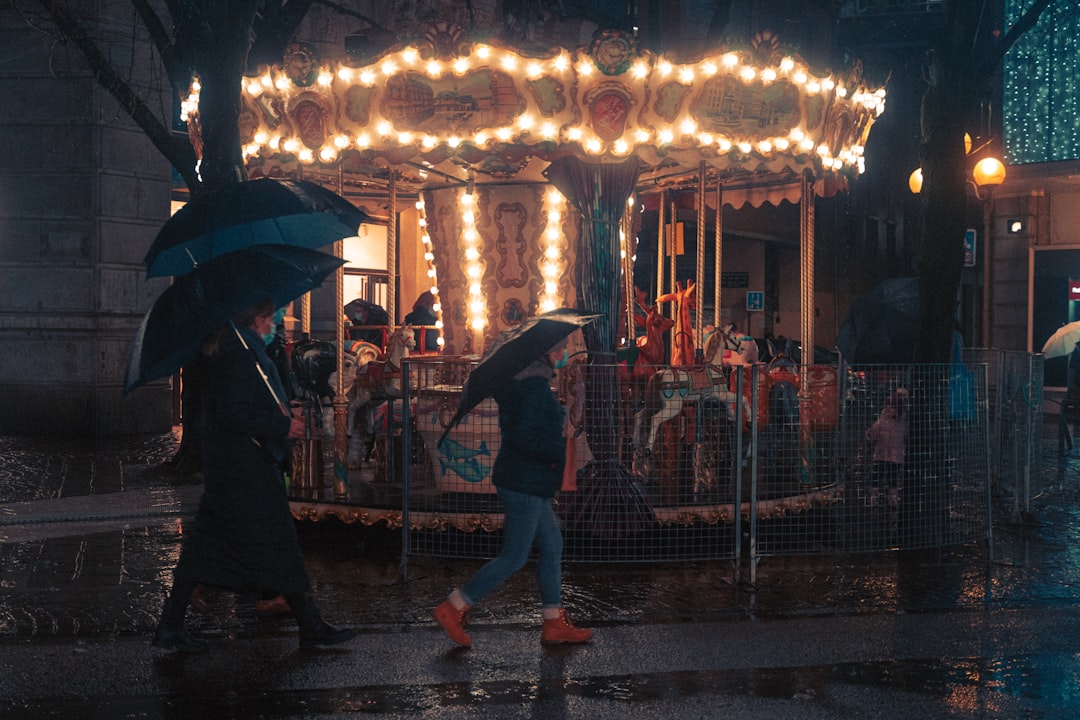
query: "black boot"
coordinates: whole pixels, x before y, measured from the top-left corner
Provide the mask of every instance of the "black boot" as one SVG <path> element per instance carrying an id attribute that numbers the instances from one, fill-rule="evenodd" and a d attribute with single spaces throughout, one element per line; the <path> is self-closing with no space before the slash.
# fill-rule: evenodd
<path id="1" fill-rule="evenodd" d="M 356 635 L 352 629 L 336 627 L 325 622 L 312 598 L 305 594 L 285 594 L 285 599 L 292 611 L 299 627 L 300 647 L 305 648 L 326 645 L 333 645 L 342 643 L 351 639 Z"/>
<path id="2" fill-rule="evenodd" d="M 187 653 L 194 653 L 205 652 L 208 648 L 208 641 L 191 635 L 184 626 L 184 617 L 186 610 L 186 603 L 182 603 L 172 596 L 166 601 L 162 617 L 156 629 L 152 644 L 156 647 L 168 650 L 177 650 Z"/>

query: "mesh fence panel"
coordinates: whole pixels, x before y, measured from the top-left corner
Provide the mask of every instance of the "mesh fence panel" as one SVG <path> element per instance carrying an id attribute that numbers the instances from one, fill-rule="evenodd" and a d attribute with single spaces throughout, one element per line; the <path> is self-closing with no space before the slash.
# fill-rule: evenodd
<path id="1" fill-rule="evenodd" d="M 579 562 L 664 561 L 698 559 L 738 560 L 744 527 L 749 531 L 751 561 L 767 556 L 935 547 L 986 539 L 989 532 L 989 416 L 987 364 L 945 365 L 770 367 L 762 364 L 725 371 L 715 367 L 665 368 L 636 377 L 621 366 L 575 363 L 559 370 L 553 387 L 566 413 L 567 471 L 555 505 L 564 526 L 566 560 Z M 498 553 L 503 512 L 489 473 L 499 450 L 498 407 L 490 398 L 481 403 L 439 443 L 474 359 L 418 358 L 406 364 L 406 420 L 399 448 L 409 552 L 433 556 L 484 558 Z M 868 433 L 887 408 L 904 430 L 900 466 L 876 463 Z M 615 404 L 589 408 L 587 383 L 618 382 L 618 398 Z"/>

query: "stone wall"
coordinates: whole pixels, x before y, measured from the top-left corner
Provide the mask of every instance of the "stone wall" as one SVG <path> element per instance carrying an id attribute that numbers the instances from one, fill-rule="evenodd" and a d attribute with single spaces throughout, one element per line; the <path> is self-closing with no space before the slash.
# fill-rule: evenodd
<path id="1" fill-rule="evenodd" d="M 169 211 L 170 175 L 167 163 L 111 97 L 96 82 L 73 47 L 57 43 L 55 36 L 33 31 L 22 16 L 0 8 L 0 42 L 8 59 L 0 67 L 0 97 L 5 98 L 5 110 L 0 116 L 0 137 L 6 158 L 0 165 L 0 393 L 4 400 L 0 433 L 92 435 L 160 431 L 172 425 L 172 393 L 167 381 L 122 398 L 123 373 L 134 332 L 145 311 L 168 280 L 146 281 L 142 257 Z M 151 107 L 169 116 L 169 93 L 146 43 L 134 36 L 130 14 L 115 24 L 101 8 L 79 7 L 105 53 Z"/>

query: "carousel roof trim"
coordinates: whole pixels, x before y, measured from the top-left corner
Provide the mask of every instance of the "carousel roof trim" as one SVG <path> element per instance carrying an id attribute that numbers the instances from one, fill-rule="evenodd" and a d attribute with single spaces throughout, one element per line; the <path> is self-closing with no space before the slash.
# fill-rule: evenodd
<path id="1" fill-rule="evenodd" d="M 532 56 L 489 42 L 466 42 L 451 27 L 438 27 L 421 42 L 393 48 L 366 64 L 300 62 L 286 55 L 282 65 L 245 80 L 240 124 L 245 160 L 250 166 L 300 165 L 339 165 L 359 171 L 406 166 L 447 167 L 454 177 L 466 167 L 481 178 L 510 179 L 522 172 L 534 158 L 549 161 L 570 153 L 592 162 L 616 162 L 635 154 L 648 166 L 698 167 L 702 161 L 723 175 L 765 175 L 810 169 L 817 175 L 832 172 L 862 172 L 864 140 L 884 105 L 885 90 L 866 87 L 856 66 L 846 74 L 815 75 L 799 57 L 779 53 L 776 47 L 752 52 L 721 50 L 684 64 L 638 49 L 635 38 L 621 31 L 604 31 L 589 48 L 553 49 L 547 56 Z M 185 104 L 186 115 L 197 114 L 198 88 Z"/>

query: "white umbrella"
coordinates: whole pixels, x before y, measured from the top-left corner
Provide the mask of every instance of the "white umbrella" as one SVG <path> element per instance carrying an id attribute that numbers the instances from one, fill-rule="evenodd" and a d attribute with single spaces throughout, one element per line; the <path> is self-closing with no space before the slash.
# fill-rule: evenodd
<path id="1" fill-rule="evenodd" d="M 1042 349 L 1044 356 L 1048 359 L 1056 357 L 1068 356 L 1080 340 L 1080 321 L 1074 321 L 1059 327 L 1046 341 Z"/>

